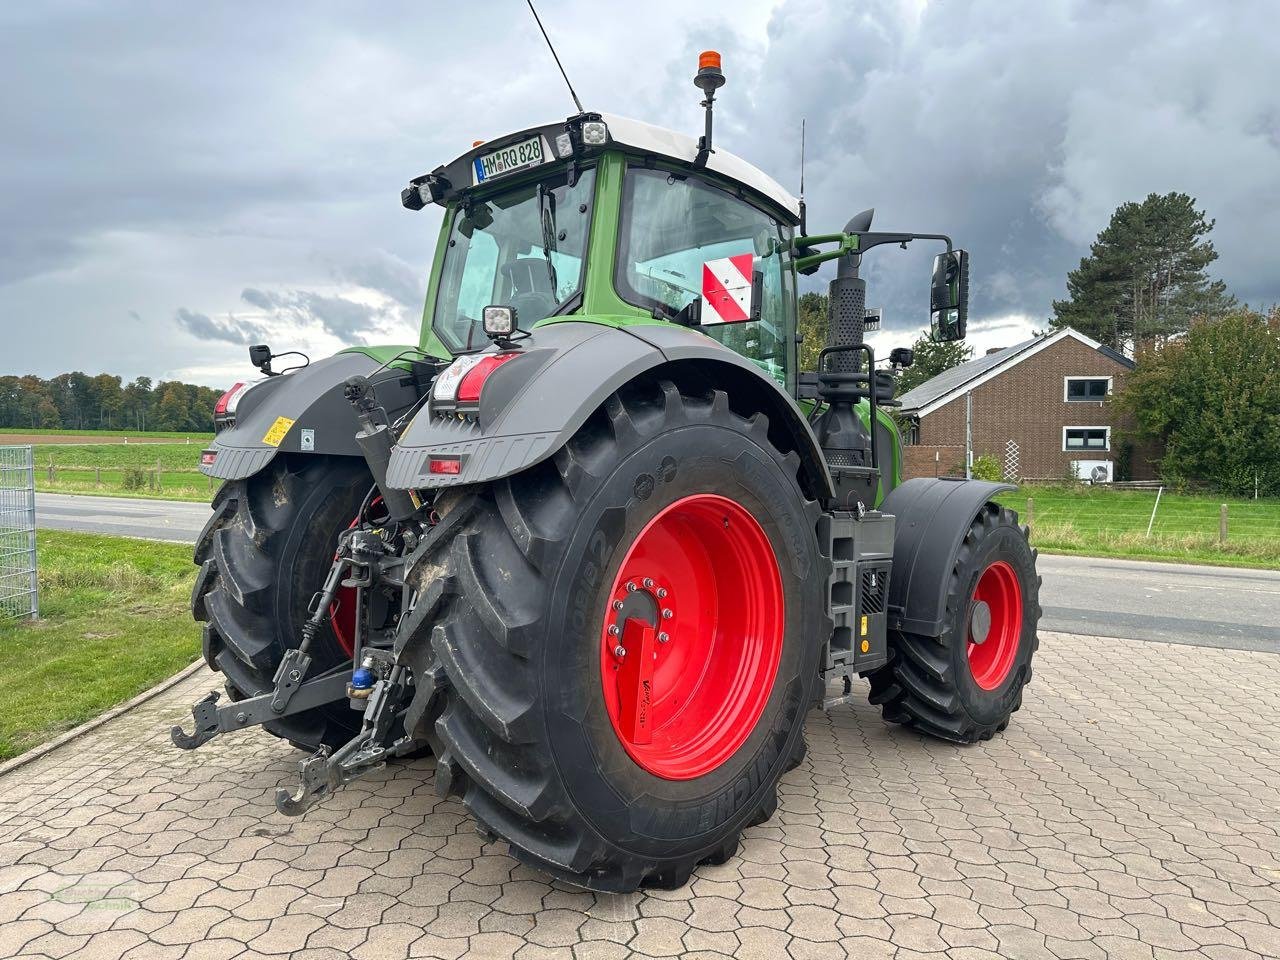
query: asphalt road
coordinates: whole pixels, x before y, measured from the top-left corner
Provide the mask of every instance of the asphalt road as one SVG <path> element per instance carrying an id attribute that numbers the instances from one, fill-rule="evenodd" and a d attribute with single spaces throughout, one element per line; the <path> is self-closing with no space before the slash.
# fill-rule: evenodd
<path id="1" fill-rule="evenodd" d="M 1280 572 L 1062 556 L 1041 555 L 1039 565 L 1042 578 L 1043 629 L 1080 635 L 1161 641 L 1204 646 L 1280 653 Z M 37 522 L 42 528 L 84 531 L 192 543 L 210 514 L 205 504 L 151 500 L 62 495 L 38 493 Z"/>

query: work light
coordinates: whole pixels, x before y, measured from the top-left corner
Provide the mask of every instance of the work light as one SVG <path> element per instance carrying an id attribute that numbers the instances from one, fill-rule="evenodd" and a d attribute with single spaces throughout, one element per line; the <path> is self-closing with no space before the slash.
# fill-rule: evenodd
<path id="1" fill-rule="evenodd" d="M 605 145 L 608 135 L 607 125 L 602 121 L 585 121 L 582 126 L 582 136 L 584 144 L 591 146 Z"/>
<path id="2" fill-rule="evenodd" d="M 506 338 L 511 336 L 516 330 L 517 319 L 516 308 L 505 305 L 491 305 L 483 308 L 483 328 L 487 336 L 492 339 Z"/>

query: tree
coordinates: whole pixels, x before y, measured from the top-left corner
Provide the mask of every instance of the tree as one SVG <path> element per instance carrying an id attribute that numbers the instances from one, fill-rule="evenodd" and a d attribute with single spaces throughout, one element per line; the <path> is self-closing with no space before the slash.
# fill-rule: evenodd
<path id="1" fill-rule="evenodd" d="M 899 396 L 939 374 L 972 358 L 973 348 L 962 341 L 934 342 L 927 335 L 922 335 L 913 343 L 914 359 L 913 365 L 903 371 L 898 380 L 897 395 Z"/>
<path id="2" fill-rule="evenodd" d="M 1280 307 L 1265 315 L 1243 308 L 1217 321 L 1197 320 L 1184 337 L 1142 350 L 1117 402 L 1132 416 L 1134 436 L 1163 443 L 1162 476 L 1170 482 L 1207 481 L 1226 494 L 1252 496 L 1256 486 L 1261 495 L 1280 496 Z"/>
<path id="3" fill-rule="evenodd" d="M 798 315 L 797 322 L 798 332 L 803 338 L 799 351 L 799 368 L 804 371 L 816 371 L 818 354 L 826 344 L 828 325 L 828 296 L 818 293 L 804 293 L 797 300 Z"/>
<path id="4" fill-rule="evenodd" d="M 1069 300 L 1054 301 L 1051 328 L 1071 327 L 1131 356 L 1141 344 L 1161 344 L 1172 335 L 1186 331 L 1196 317 L 1219 317 L 1236 305 L 1222 281 L 1210 280 L 1205 270 L 1218 256 L 1208 236 L 1216 223 L 1195 207 L 1195 199 L 1183 193 L 1151 194 L 1142 203 L 1128 202 L 1118 207 L 1077 268 L 1068 274 L 1067 285 Z"/>

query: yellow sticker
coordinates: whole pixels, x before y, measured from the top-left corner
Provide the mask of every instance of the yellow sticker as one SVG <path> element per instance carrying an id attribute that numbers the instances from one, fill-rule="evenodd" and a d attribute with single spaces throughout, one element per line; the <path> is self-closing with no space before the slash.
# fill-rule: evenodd
<path id="1" fill-rule="evenodd" d="M 282 416 L 277 418 L 265 435 L 262 442 L 274 447 L 278 447 L 296 421 Z"/>
<path id="2" fill-rule="evenodd" d="M 866 636 L 868 632 L 868 616 L 864 615 L 861 617 L 860 628 L 860 636 Z"/>

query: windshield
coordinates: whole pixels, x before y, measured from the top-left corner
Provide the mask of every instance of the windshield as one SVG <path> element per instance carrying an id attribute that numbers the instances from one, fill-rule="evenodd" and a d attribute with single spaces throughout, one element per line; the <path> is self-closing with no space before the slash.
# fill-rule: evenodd
<path id="1" fill-rule="evenodd" d="M 686 311 L 692 301 L 703 299 L 700 331 L 758 364 L 779 382 L 789 386 L 794 322 L 791 311 L 790 229 L 758 208 L 724 190 L 685 175 L 633 167 L 627 172 L 616 284 L 624 299 L 672 318 Z M 759 320 L 747 320 L 743 304 L 722 314 L 710 308 L 707 285 L 732 261 L 748 274 L 761 273 L 762 300 Z M 744 256 L 751 260 L 742 266 Z"/>
<path id="2" fill-rule="evenodd" d="M 526 330 L 561 309 L 581 288 L 595 171 L 588 168 L 570 185 L 565 174 L 478 199 L 471 199 L 454 211 L 431 325 L 447 347 L 455 353 L 476 349 L 487 344 L 480 322 L 484 306 L 499 304 L 515 307 L 520 327 Z"/>

